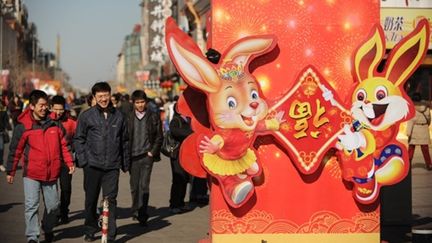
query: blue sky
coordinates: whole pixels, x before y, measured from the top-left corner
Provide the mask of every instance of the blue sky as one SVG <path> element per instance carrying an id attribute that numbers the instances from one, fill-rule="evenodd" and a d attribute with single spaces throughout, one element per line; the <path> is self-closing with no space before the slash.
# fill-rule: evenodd
<path id="1" fill-rule="evenodd" d="M 139 6 L 140 0 L 23 0 L 29 11 L 29 21 L 36 23 L 40 44 L 44 51 L 56 52 L 56 37 L 58 33 L 61 38 L 61 66 L 71 77 L 70 83 L 75 87 L 82 89 L 87 90 L 97 81 L 115 79 L 117 55 L 121 50 L 124 38 L 128 34 L 132 32 L 134 25 L 140 23 L 141 8 Z"/>

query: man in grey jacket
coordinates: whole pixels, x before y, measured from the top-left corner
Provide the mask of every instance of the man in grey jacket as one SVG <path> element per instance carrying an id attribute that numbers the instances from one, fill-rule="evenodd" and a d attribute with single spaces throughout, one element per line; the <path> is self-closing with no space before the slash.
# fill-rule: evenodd
<path id="1" fill-rule="evenodd" d="M 125 118 L 122 113 L 113 107 L 110 101 L 111 89 L 108 83 L 104 82 L 98 82 L 92 88 L 92 94 L 96 101 L 96 105 L 83 112 L 78 119 L 76 132 L 74 140 L 78 166 L 84 168 L 85 210 L 85 232 L 84 240 L 88 242 L 95 240 L 94 234 L 98 231 L 98 219 L 96 213 L 98 198 L 101 188 L 103 197 L 108 199 L 109 205 L 108 236 L 108 242 L 114 242 L 116 234 L 116 211 L 119 176 L 120 169 L 124 172 L 129 171 L 129 151 L 127 123 Z"/>

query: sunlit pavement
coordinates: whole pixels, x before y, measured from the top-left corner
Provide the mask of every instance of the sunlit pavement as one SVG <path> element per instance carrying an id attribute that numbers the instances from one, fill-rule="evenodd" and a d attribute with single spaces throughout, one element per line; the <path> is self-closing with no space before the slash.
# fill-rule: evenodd
<path id="1" fill-rule="evenodd" d="M 142 242 L 165 243 L 181 242 L 188 243 L 197 242 L 201 239 L 206 238 L 208 230 L 209 207 L 197 207 L 192 211 L 187 213 L 175 215 L 171 214 L 168 209 L 171 180 L 171 170 L 169 160 L 165 157 L 159 162 L 155 163 L 151 180 L 150 208 L 149 211 L 150 216 L 147 228 L 140 226 L 136 221 L 132 221 L 129 209 L 131 205 L 131 198 L 129 186 L 129 174 L 121 173 L 119 185 L 118 208 L 118 217 L 117 221 L 118 233 L 116 242 Z M 21 169 L 17 174 L 15 183 L 11 185 L 6 184 L 5 174 L 1 172 L 0 183 L 0 242 L 26 242 L 25 233 L 22 174 Z M 64 242 L 83 242 L 83 225 L 84 221 L 83 214 L 84 203 L 83 178 L 83 172 L 79 168 L 73 176 L 73 188 L 70 211 L 70 223 L 66 225 L 59 225 L 54 229 L 55 241 Z M 43 210 L 41 205 L 39 214 L 42 215 Z M 39 239 L 43 242 L 43 234 Z M 99 232 L 96 236 L 100 236 Z M 99 238 L 96 242 L 100 242 Z"/>
<path id="2" fill-rule="evenodd" d="M 161 162 L 156 163 L 152 174 L 150 204 L 150 218 L 147 227 L 143 227 L 131 220 L 129 209 L 131 202 L 129 183 L 129 175 L 122 173 L 120 179 L 118 202 L 118 231 L 117 242 L 145 242 L 170 243 L 174 242 L 187 243 L 197 242 L 201 239 L 206 238 L 208 230 L 209 206 L 195 208 L 192 212 L 173 216 L 168 209 L 169 192 L 171 180 L 171 170 L 168 158 L 163 158 Z M 24 220 L 23 190 L 21 172 L 18 171 L 15 183 L 11 185 L 7 185 L 4 174 L 1 174 L 0 183 L 0 242 L 26 242 L 24 234 L 25 225 Z M 425 169 L 421 149 L 417 147 L 412 166 L 413 209 L 414 223 L 426 227 L 432 227 L 432 189 L 430 185 L 432 181 L 432 172 Z M 83 221 L 84 194 L 82 182 L 83 176 L 82 170 L 78 168 L 73 178 L 73 191 L 70 218 L 71 222 L 66 225 L 60 225 L 55 228 L 55 241 L 68 242 L 83 242 Z"/>
<path id="3" fill-rule="evenodd" d="M 414 224 L 422 225 L 424 227 L 432 229 L 432 171 L 425 170 L 425 165 L 423 157 L 421 151 L 420 147 L 416 147 L 415 154 L 412 163 L 412 198 L 414 220 Z M 432 155 L 432 150 L 430 145 L 429 151 Z"/>

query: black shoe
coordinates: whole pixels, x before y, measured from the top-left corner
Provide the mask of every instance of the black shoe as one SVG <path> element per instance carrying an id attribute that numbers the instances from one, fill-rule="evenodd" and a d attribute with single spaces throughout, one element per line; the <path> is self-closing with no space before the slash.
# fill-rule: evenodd
<path id="1" fill-rule="evenodd" d="M 67 224 L 71 221 L 69 221 L 69 217 L 67 216 L 62 216 L 60 219 L 60 224 Z"/>
<path id="2" fill-rule="evenodd" d="M 139 222 L 140 225 L 143 226 L 147 226 L 147 221 L 149 217 L 146 213 L 145 215 L 141 216 L 142 217 L 137 218 Z"/>
<path id="3" fill-rule="evenodd" d="M 208 195 L 198 195 L 200 196 L 191 197 L 189 201 L 191 203 L 195 205 L 201 206 L 205 206 L 209 204 L 209 199 Z"/>
<path id="4" fill-rule="evenodd" d="M 96 240 L 96 237 L 92 234 L 85 234 L 84 239 L 85 242 L 92 242 Z"/>
<path id="5" fill-rule="evenodd" d="M 51 232 L 49 233 L 45 233 L 45 242 L 49 243 L 53 242 L 54 236 L 55 235 Z"/>
<path id="6" fill-rule="evenodd" d="M 35 240 L 29 240 L 28 243 L 37 243 L 37 241 Z"/>
<path id="7" fill-rule="evenodd" d="M 204 206 L 209 204 L 209 198 L 199 198 L 201 199 L 197 199 L 197 203 L 201 206 Z"/>
<path id="8" fill-rule="evenodd" d="M 185 206 L 181 207 L 178 207 L 170 208 L 170 212 L 173 214 L 181 214 L 192 211 L 194 209 L 188 205 Z"/>
<path id="9" fill-rule="evenodd" d="M 182 208 L 175 207 L 174 208 L 170 208 L 169 211 L 173 214 L 179 214 L 183 213 L 181 209 Z"/>

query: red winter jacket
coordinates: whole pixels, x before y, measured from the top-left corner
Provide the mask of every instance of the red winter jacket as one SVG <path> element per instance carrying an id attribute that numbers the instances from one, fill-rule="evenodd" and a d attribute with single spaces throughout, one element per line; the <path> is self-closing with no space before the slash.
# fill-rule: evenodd
<path id="1" fill-rule="evenodd" d="M 58 179 L 62 160 L 69 167 L 73 166 L 72 154 L 65 136 L 65 132 L 59 124 L 49 118 L 42 122 L 34 120 L 31 110 L 29 108 L 19 116 L 18 120 L 19 124 L 15 127 L 12 139 L 10 143 L 7 170 L 7 175 L 15 176 L 16 169 L 20 159 L 24 154 L 23 176 L 36 180 L 43 181 L 54 181 Z"/>

